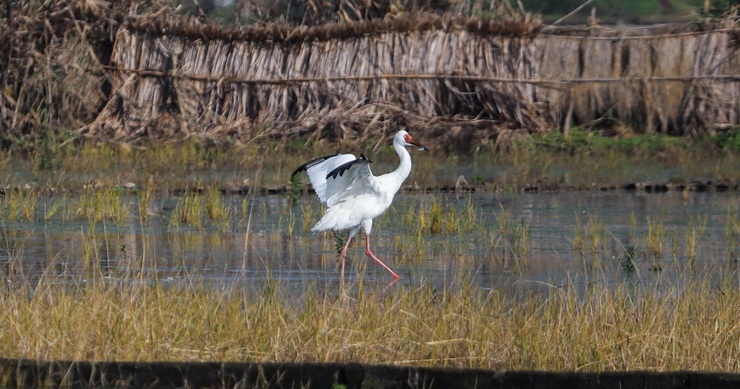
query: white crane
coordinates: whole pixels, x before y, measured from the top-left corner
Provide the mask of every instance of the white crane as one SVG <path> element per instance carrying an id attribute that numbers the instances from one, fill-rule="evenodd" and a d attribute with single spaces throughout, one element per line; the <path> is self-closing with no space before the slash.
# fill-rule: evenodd
<path id="1" fill-rule="evenodd" d="M 321 157 L 310 161 L 300 166 L 293 172 L 292 176 L 306 170 L 313 187 L 322 204 L 327 206 L 325 214 L 312 228 L 312 233 L 331 229 L 336 231 L 349 230 L 349 237 L 341 250 L 341 284 L 344 288 L 344 270 L 348 247 L 354 236 L 363 228 L 366 239 L 365 253 L 392 275 L 394 282 L 401 278 L 376 256 L 370 249 L 370 236 L 373 219 L 387 210 L 391 204 L 394 197 L 409 174 L 412 166 L 410 155 L 405 146 L 417 146 L 423 151 L 428 149 L 414 140 L 407 131 L 401 130 L 393 137 L 393 146 L 400 159 L 400 163 L 395 171 L 378 176 L 373 175 L 368 164 L 372 162 L 362 154 L 360 159 L 351 154 L 340 154 Z"/>

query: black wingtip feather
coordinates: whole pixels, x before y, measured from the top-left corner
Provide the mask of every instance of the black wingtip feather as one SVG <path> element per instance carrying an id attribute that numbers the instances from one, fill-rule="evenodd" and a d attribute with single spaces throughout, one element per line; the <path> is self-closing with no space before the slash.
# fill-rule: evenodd
<path id="1" fill-rule="evenodd" d="M 344 172 L 348 170 L 356 164 L 368 164 L 372 162 L 369 159 L 363 155 L 360 156 L 362 157 L 341 165 L 331 171 L 327 174 L 326 179 L 332 178 L 335 179 L 339 176 L 342 176 Z"/>
<path id="2" fill-rule="evenodd" d="M 291 175 L 291 177 L 296 176 L 294 175 L 298 174 L 303 171 L 307 171 L 310 168 L 322 162 L 326 161 L 326 160 L 335 156 L 339 154 L 332 154 L 334 155 L 329 155 L 321 157 L 311 160 L 307 162 L 295 169 Z"/>

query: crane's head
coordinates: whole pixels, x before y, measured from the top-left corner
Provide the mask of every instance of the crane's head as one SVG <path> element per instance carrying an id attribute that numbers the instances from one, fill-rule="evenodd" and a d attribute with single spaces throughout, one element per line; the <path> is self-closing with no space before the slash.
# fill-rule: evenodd
<path id="1" fill-rule="evenodd" d="M 414 140 L 408 132 L 404 130 L 400 130 L 395 136 L 393 142 L 405 146 L 412 146 L 419 147 L 419 150 L 424 151 L 429 151 L 429 149 L 421 144 Z"/>

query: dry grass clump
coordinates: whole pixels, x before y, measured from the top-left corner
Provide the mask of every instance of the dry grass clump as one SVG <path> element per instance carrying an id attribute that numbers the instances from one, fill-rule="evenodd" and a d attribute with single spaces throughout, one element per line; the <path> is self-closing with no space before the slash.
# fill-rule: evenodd
<path id="1" fill-rule="evenodd" d="M 400 16 L 406 13 L 433 12 L 460 15 L 476 15 L 485 14 L 501 18 L 509 18 L 522 17 L 522 8 L 516 8 L 507 0 L 490 1 L 476 0 L 455 1 L 445 0 L 439 0 L 432 2 L 424 0 L 377 0 L 373 1 L 355 0 L 279 0 L 275 1 L 253 0 L 240 0 L 235 3 L 239 17 L 249 20 L 256 20 L 262 22 L 284 22 L 294 24 L 314 25 L 329 22 L 347 22 L 361 20 L 369 20 Z"/>
<path id="2" fill-rule="evenodd" d="M 584 291 L 572 286 L 551 289 L 547 296 L 529 295 L 510 297 L 468 289 L 439 291 L 426 287 L 413 288 L 401 287 L 385 292 L 365 290 L 361 284 L 351 297 L 312 290 L 301 297 L 285 295 L 268 280 L 259 294 L 236 290 L 219 291 L 205 285 L 150 283 L 118 283 L 98 279 L 69 288 L 42 281 L 38 287 L 31 289 L 4 284 L 0 296 L 0 352 L 5 357 L 50 359 L 163 361 L 167 360 L 317 362 L 348 361 L 426 366 L 584 371 L 635 370 L 681 370 L 740 371 L 736 356 L 740 353 L 740 312 L 736 287 L 716 287 L 700 282 L 681 289 L 674 287 L 669 290 L 632 289 L 624 285 L 611 287 L 596 285 Z"/>
<path id="3" fill-rule="evenodd" d="M 12 2 L 5 2 L 0 13 L 0 81 L 3 89 L 0 95 L 0 125 L 4 130 L 0 137 L 0 147 L 13 146 L 23 148 L 38 146 L 39 139 L 83 124 L 95 118 L 106 98 L 105 89 L 109 87 L 100 62 L 105 62 L 113 29 L 117 24 L 112 14 L 120 9 L 108 8 L 108 2 L 84 1 L 64 1 L 46 2 L 38 0 L 24 0 Z M 129 2 L 116 2 L 116 6 L 127 7 Z"/>

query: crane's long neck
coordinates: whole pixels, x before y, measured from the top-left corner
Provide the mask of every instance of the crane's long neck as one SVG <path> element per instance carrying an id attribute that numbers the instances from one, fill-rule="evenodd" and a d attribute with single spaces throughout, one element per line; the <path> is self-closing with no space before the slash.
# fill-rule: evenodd
<path id="1" fill-rule="evenodd" d="M 393 176 L 393 180 L 397 187 L 398 188 L 394 188 L 396 192 L 409 175 L 411 170 L 412 164 L 410 155 L 407 149 L 403 146 L 394 142 L 394 147 L 400 159 L 400 163 L 396 170 L 389 174 Z"/>

